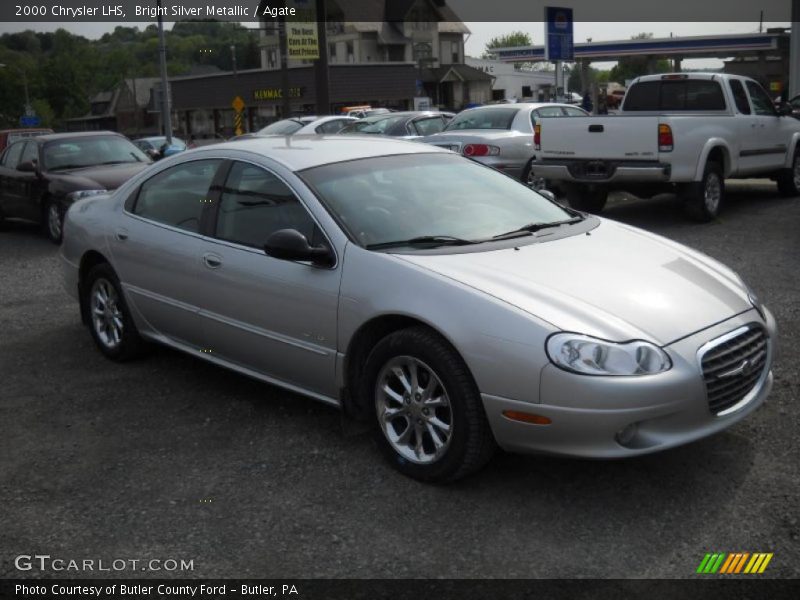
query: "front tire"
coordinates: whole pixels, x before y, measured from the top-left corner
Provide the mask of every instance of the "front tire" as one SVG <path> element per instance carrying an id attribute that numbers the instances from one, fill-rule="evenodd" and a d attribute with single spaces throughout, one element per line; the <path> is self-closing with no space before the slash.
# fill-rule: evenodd
<path id="1" fill-rule="evenodd" d="M 702 181 L 689 184 L 685 190 L 684 198 L 686 211 L 691 218 L 699 222 L 708 222 L 717 218 L 724 202 L 725 189 L 721 166 L 714 162 L 708 162 L 705 168 Z"/>
<path id="2" fill-rule="evenodd" d="M 800 148 L 797 148 L 794 154 L 791 168 L 782 170 L 778 176 L 777 181 L 778 189 L 780 194 L 785 197 L 793 197 L 800 196 Z"/>
<path id="3" fill-rule="evenodd" d="M 421 325 L 392 333 L 377 344 L 367 359 L 361 390 L 374 406 L 376 440 L 381 450 L 392 465 L 404 475 L 426 482 L 451 482 L 477 471 L 492 457 L 495 444 L 484 410 L 479 391 L 464 361 L 446 340 Z"/>
<path id="4" fill-rule="evenodd" d="M 144 340 L 140 337 L 122 292 L 118 278 L 109 264 L 103 262 L 90 270 L 82 287 L 82 304 L 85 308 L 91 334 L 99 350 L 109 359 L 122 362 L 141 356 L 146 348 Z"/>
<path id="5" fill-rule="evenodd" d="M 43 220 L 42 224 L 43 230 L 47 238 L 55 244 L 61 244 L 63 237 L 63 226 L 64 212 L 58 202 L 54 199 L 49 199 L 45 204 L 43 210 Z"/>
<path id="6" fill-rule="evenodd" d="M 584 212 L 596 214 L 601 212 L 604 208 L 606 204 L 608 195 L 608 190 L 602 187 L 595 187 L 584 185 L 569 184 L 566 189 L 566 195 L 570 206 L 575 209 Z"/>

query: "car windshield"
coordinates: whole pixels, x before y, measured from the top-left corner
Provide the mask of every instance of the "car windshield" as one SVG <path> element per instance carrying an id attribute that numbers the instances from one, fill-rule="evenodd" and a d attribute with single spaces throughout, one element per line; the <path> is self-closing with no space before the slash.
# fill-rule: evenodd
<path id="1" fill-rule="evenodd" d="M 421 153 L 370 158 L 326 165 L 305 170 L 298 174 L 310 185 L 337 220 L 361 246 L 370 247 L 378 245 L 415 246 L 419 238 L 434 237 L 429 243 L 472 243 L 515 232 L 519 235 L 531 235 L 526 231 L 518 231 L 530 225 L 559 222 L 571 219 L 575 214 L 546 199 L 519 182 L 499 172 L 458 156 L 447 154 Z"/>
<path id="2" fill-rule="evenodd" d="M 304 125 L 303 121 L 292 119 L 285 119 L 271 124 L 258 131 L 259 134 L 266 135 L 292 135 L 302 128 Z"/>
<path id="3" fill-rule="evenodd" d="M 460 113 L 446 126 L 445 131 L 473 129 L 484 129 L 509 130 L 514 119 L 518 111 L 516 108 L 488 108 L 482 109 L 471 109 Z"/>
<path id="4" fill-rule="evenodd" d="M 350 124 L 339 133 L 383 134 L 397 123 L 405 120 L 407 116 L 386 116 L 384 117 L 370 118 Z"/>
<path id="5" fill-rule="evenodd" d="M 61 169 L 78 168 L 108 164 L 134 163 L 141 162 L 150 163 L 150 159 L 130 141 L 120 136 L 93 136 L 85 137 L 66 138 L 50 142 L 44 146 L 43 159 L 43 168 L 50 171 Z"/>

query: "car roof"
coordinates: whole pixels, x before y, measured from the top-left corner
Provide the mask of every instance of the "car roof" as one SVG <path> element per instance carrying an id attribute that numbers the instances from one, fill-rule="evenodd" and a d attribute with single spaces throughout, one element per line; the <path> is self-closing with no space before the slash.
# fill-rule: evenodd
<path id="1" fill-rule="evenodd" d="M 125 138 L 123 135 L 112 131 L 102 131 L 80 132 L 60 133 L 38 136 L 30 139 L 43 143 L 54 141 L 69 139 L 94 137 L 101 136 L 112 136 Z"/>
<path id="2" fill-rule="evenodd" d="M 353 135 L 342 136 L 335 135 L 326 135 L 261 136 L 209 146 L 207 152 L 217 152 L 221 150 L 244 151 L 266 156 L 280 163 L 291 171 L 299 171 L 309 168 L 328 164 L 381 156 L 432 153 L 446 153 L 450 151 L 431 145 L 389 138 Z M 183 154 L 202 153 L 207 150 L 203 148 Z"/>

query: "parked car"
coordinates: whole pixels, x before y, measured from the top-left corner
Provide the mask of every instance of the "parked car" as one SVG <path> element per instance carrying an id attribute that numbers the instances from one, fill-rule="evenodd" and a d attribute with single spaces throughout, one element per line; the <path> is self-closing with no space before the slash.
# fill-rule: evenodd
<path id="1" fill-rule="evenodd" d="M 359 119 L 379 115 L 388 114 L 395 111 L 385 108 L 373 108 L 369 106 L 363 106 L 361 107 L 353 107 L 344 109 L 343 114 Z"/>
<path id="2" fill-rule="evenodd" d="M 436 111 L 410 111 L 408 112 L 396 112 L 367 117 L 347 125 L 340 133 L 345 134 L 374 134 L 407 139 L 416 139 L 442 131 L 451 119 L 450 114 Z"/>
<path id="3" fill-rule="evenodd" d="M 129 178 L 146 168 L 152 162 L 140 149 L 119 133 L 95 132 L 42 135 L 17 141 L 10 145 L 0 157 L 0 219 L 17 218 L 41 223 L 45 234 L 55 243 L 60 243 L 63 231 L 62 223 L 64 212 L 77 199 L 113 191 Z"/>
<path id="4" fill-rule="evenodd" d="M 101 353 L 120 362 L 139 355 L 151 340 L 327 403 L 371 424 L 381 449 L 400 472 L 427 481 L 450 481 L 484 466 L 496 444 L 508 450 L 600 458 L 631 457 L 677 446 L 726 429 L 758 409 L 771 389 L 775 319 L 734 272 L 707 256 L 644 231 L 565 208 L 497 171 L 430 145 L 362 136 L 306 136 L 299 138 L 261 137 L 176 155 L 133 177 L 109 198 L 81 200 L 67 212 L 62 258 L 66 288 L 78 299 L 82 318 Z"/>
<path id="5" fill-rule="evenodd" d="M 170 156 L 188 149 L 187 143 L 181 139 L 173 136 L 171 145 L 167 145 L 167 140 L 166 136 L 154 136 L 132 140 L 135 145 L 152 159 L 157 160 Z"/>
<path id="6" fill-rule="evenodd" d="M 424 138 L 424 142 L 448 149 L 498 169 L 539 189 L 547 186 L 544 178 L 536 177 L 531 168 L 535 155 L 533 140 L 533 127 L 542 119 L 568 117 L 587 117 L 588 113 L 582 109 L 568 104 L 554 103 L 521 103 L 510 105 L 492 105 L 462 111 L 449 123 L 443 132 Z"/>
<path id="7" fill-rule="evenodd" d="M 340 132 L 343 128 L 352 123 L 357 121 L 355 117 L 341 116 L 325 116 L 321 117 L 313 116 L 306 117 L 292 118 L 274 123 L 258 131 L 257 135 L 268 135 L 272 134 L 287 135 L 321 134 L 334 134 Z"/>
<path id="8" fill-rule="evenodd" d="M 666 192 L 677 192 L 683 199 L 688 213 L 698 221 L 707 221 L 716 218 L 724 203 L 724 178 L 769 177 L 777 181 L 779 192 L 786 196 L 800 196 L 800 123 L 775 109 L 771 98 L 756 81 L 746 77 L 726 74 L 692 73 L 676 73 L 641 77 L 633 81 L 627 92 L 619 114 L 612 117 L 589 117 L 585 123 L 566 122 L 557 127 L 543 121 L 536 134 L 537 160 L 534 168 L 536 175 L 562 184 L 573 207 L 596 213 L 603 209 L 609 190 L 626 190 L 642 198 Z"/>
<path id="9" fill-rule="evenodd" d="M 17 129 L 10 129 L 0 130 L 0 154 L 9 145 L 14 142 L 27 138 L 50 133 L 54 133 L 52 129 L 42 128 L 19 128 Z"/>

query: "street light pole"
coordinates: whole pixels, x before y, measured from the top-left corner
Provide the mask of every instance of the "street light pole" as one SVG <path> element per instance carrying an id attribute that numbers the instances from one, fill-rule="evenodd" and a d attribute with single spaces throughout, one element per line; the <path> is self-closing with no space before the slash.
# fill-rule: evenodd
<path id="1" fill-rule="evenodd" d="M 166 142 L 168 146 L 172 146 L 172 134 L 171 111 L 167 74 L 166 51 L 162 15 L 161 0 L 157 0 L 158 20 L 158 28 L 159 50 L 162 97 L 161 109 L 162 113 L 162 121 L 166 138 Z"/>

